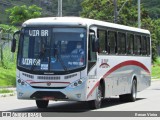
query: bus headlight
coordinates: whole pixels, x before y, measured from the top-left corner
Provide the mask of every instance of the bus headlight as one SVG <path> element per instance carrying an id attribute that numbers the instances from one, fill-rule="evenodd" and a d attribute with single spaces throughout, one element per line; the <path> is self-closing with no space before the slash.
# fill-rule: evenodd
<path id="1" fill-rule="evenodd" d="M 76 81 L 74 84 L 75 87 L 79 85 L 78 84 Z"/>
<path id="2" fill-rule="evenodd" d="M 25 85 L 26 87 L 27 83 L 26 82 L 20 79 L 18 79 L 17 82 L 18 84 L 24 86 Z"/>
<path id="3" fill-rule="evenodd" d="M 21 79 L 19 79 L 16 81 L 20 84 L 21 83 Z"/>
<path id="4" fill-rule="evenodd" d="M 69 85 L 69 87 L 74 88 L 79 86 L 82 85 L 85 80 L 86 79 L 80 79 L 76 81 L 75 81 Z"/>
<path id="5" fill-rule="evenodd" d="M 78 84 L 82 84 L 84 82 L 81 80 L 82 79 L 78 80 Z"/>

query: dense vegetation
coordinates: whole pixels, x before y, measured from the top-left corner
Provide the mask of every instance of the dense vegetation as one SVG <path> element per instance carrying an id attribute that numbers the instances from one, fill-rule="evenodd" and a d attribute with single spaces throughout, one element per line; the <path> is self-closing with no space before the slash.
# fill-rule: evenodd
<path id="1" fill-rule="evenodd" d="M 7 14 L 5 12 L 6 9 L 9 8 L 10 8 L 16 5 L 19 6 L 24 5 L 29 6 L 34 4 L 42 8 L 42 16 L 57 16 L 57 8 L 58 0 L 0 0 L 0 16 L 4 16 L 0 18 L 0 23 L 9 23 L 9 19 Z M 81 3 L 86 0 L 63 0 L 63 15 L 66 16 L 79 16 L 82 9 L 81 4 Z M 141 0 L 141 2 L 146 10 L 148 11 L 149 15 L 150 18 L 155 19 L 159 18 L 160 16 L 160 0 Z M 134 6 L 135 5 L 137 4 L 137 0 L 130 0 L 128 1 L 133 1 Z M 122 1 L 123 3 L 123 0 L 116 0 L 118 1 Z M 102 0 L 97 0 L 97 2 L 101 1 Z M 113 14 L 113 12 L 110 13 Z M 92 2 L 91 3 L 92 5 Z M 107 4 L 106 5 L 107 7 Z"/>
<path id="2" fill-rule="evenodd" d="M 41 10 L 43 9 L 35 5 L 32 5 L 28 7 L 25 5 L 21 5 L 23 6 L 15 6 L 12 8 L 7 9 L 6 11 L 9 15 L 9 18 L 12 24 L 15 24 L 22 23 L 26 20 L 28 19 L 40 17 L 41 15 Z"/>
<path id="3" fill-rule="evenodd" d="M 149 16 L 153 19 L 157 19 L 160 18 L 160 0 L 141 0 L 144 6 L 148 11 L 149 12 Z"/>
<path id="4" fill-rule="evenodd" d="M 114 15 L 113 17 L 114 9 L 113 0 L 100 0 L 102 1 L 94 0 L 83 0 L 82 5 L 82 9 L 81 16 L 89 18 L 101 20 L 105 21 L 114 22 Z M 135 2 L 135 0 L 128 0 L 130 1 L 122 0 L 117 0 L 118 16 L 117 23 L 125 25 L 130 26 L 138 27 L 138 18 L 137 5 Z M 141 28 L 146 29 L 147 29 L 151 32 L 152 44 L 152 62 L 155 61 L 158 55 L 157 52 L 157 46 L 160 42 L 159 37 L 160 33 L 159 31 L 160 19 L 151 19 L 148 11 L 147 8 L 146 9 L 142 3 L 141 6 Z M 121 10 L 121 5 L 122 7 L 124 4 L 124 6 Z"/>
<path id="5" fill-rule="evenodd" d="M 157 58 L 152 67 L 152 77 L 155 79 L 159 79 L 160 77 L 160 58 Z"/>
<path id="6" fill-rule="evenodd" d="M 0 19 L 0 23 L 10 23 L 9 20 L 8 16 L 5 12 L 6 9 L 11 8 L 15 6 L 21 6 L 23 5 L 30 6 L 34 4 L 34 5 L 38 5 L 37 6 L 42 8 L 42 16 L 57 16 L 58 6 L 58 0 L 0 0 L 0 16 L 2 16 L 4 17 Z M 80 14 L 81 8 L 82 10 L 81 6 L 81 2 L 84 0 L 63 0 L 63 16 L 79 16 Z"/>

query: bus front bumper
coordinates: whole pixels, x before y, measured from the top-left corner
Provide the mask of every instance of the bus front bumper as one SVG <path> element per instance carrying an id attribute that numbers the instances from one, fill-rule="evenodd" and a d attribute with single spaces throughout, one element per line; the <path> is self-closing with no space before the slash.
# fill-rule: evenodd
<path id="1" fill-rule="evenodd" d="M 21 84 L 17 84 L 17 90 L 16 88 L 17 94 L 17 98 L 20 99 L 37 100 L 54 100 L 71 101 L 86 101 L 86 97 L 87 99 L 85 92 L 86 94 L 86 85 L 84 81 L 81 85 L 76 87 L 72 88 L 70 85 L 64 88 L 60 89 L 43 88 L 35 88 L 26 83 L 22 85 Z"/>

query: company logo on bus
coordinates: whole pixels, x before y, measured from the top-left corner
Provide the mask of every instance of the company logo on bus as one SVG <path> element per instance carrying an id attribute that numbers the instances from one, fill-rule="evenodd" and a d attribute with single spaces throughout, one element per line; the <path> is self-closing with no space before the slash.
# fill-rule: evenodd
<path id="1" fill-rule="evenodd" d="M 48 81 L 47 86 L 51 86 L 51 83 L 49 82 Z"/>
<path id="2" fill-rule="evenodd" d="M 101 63 L 99 67 L 100 68 L 109 68 L 110 66 L 108 63 L 108 59 L 103 59 L 102 58 Z"/>

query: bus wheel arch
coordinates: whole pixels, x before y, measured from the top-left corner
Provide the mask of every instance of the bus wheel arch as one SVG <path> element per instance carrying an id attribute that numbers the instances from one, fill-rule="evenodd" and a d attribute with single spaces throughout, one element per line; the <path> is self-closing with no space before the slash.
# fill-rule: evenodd
<path id="1" fill-rule="evenodd" d="M 136 87 L 137 85 L 137 76 L 134 76 L 132 80 L 132 81 L 135 80 L 136 82 Z"/>
<path id="2" fill-rule="evenodd" d="M 128 94 L 119 95 L 120 101 L 125 102 L 134 102 L 136 100 L 137 92 L 137 77 L 135 76 L 132 78 L 131 85 L 130 93 Z"/>
<path id="3" fill-rule="evenodd" d="M 102 93 L 102 99 L 105 98 L 105 82 L 103 78 L 101 79 L 99 84 L 101 85 Z"/>
<path id="4" fill-rule="evenodd" d="M 95 100 L 88 101 L 89 105 L 90 108 L 93 109 L 99 109 L 100 108 L 102 104 L 102 100 L 105 96 L 105 86 L 104 79 L 101 79 L 99 82 L 99 86 L 98 84 L 96 92 L 96 96 Z"/>

